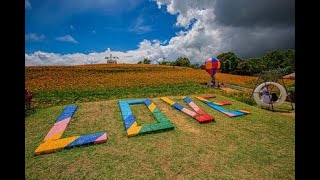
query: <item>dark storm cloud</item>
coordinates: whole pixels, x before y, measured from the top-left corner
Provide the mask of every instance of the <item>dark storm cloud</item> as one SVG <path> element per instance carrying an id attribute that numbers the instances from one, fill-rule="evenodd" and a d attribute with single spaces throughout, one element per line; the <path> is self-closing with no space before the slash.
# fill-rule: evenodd
<path id="1" fill-rule="evenodd" d="M 250 26 L 257 25 L 261 26 L 280 25 L 290 26 L 294 25 L 295 17 L 295 0 L 217 0 L 215 8 L 216 21 L 224 25 L 239 26 Z"/>
<path id="2" fill-rule="evenodd" d="M 274 50 L 280 49 L 295 48 L 295 31 L 294 27 L 289 28 L 287 27 L 279 28 L 281 27 L 275 28 L 271 27 L 267 28 L 263 27 L 257 28 L 238 27 L 239 28 L 233 28 L 228 32 L 227 32 L 225 36 L 228 34 L 235 34 L 228 40 L 226 40 L 227 47 L 223 50 L 227 51 L 231 51 L 236 53 L 238 57 L 242 58 L 246 58 L 257 57 L 262 55 L 269 51 Z"/>
<path id="3" fill-rule="evenodd" d="M 232 51 L 242 58 L 247 58 L 260 56 L 269 51 L 278 49 L 295 48 L 295 0 L 217 0 L 214 8 L 216 17 L 215 22 L 219 25 L 219 29 L 224 29 L 228 26 L 231 30 L 223 34 L 227 38 L 231 33 L 232 37 L 226 41 L 227 44 L 224 50 Z"/>

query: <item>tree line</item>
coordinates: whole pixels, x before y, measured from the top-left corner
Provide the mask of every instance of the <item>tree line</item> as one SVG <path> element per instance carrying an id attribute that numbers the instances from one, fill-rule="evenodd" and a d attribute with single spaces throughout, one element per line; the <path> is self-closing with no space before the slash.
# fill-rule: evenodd
<path id="1" fill-rule="evenodd" d="M 243 75 L 255 75 L 263 71 L 269 70 L 273 70 L 277 69 L 281 71 L 283 74 L 287 74 L 291 73 L 295 71 L 295 49 L 288 49 L 286 50 L 276 50 L 268 52 L 261 57 L 250 58 L 246 59 L 242 59 L 238 57 L 232 52 L 222 53 L 216 57 L 220 60 L 221 66 L 220 72 L 232 74 Z"/>
<path id="2" fill-rule="evenodd" d="M 291 73 L 295 71 L 295 49 L 288 49 L 286 50 L 276 50 L 270 51 L 266 53 L 261 57 L 250 58 L 246 59 L 242 59 L 236 56 L 236 54 L 232 52 L 228 52 L 220 54 L 216 57 L 220 60 L 221 65 L 220 72 L 225 73 L 241 75 L 255 75 L 263 71 L 269 70 L 273 70 L 277 69 L 281 71 L 283 74 L 287 74 Z M 158 63 L 160 65 L 176 66 L 180 66 L 189 67 L 197 69 L 204 69 L 204 64 L 191 64 L 189 59 L 185 57 L 178 57 L 175 61 L 171 61 L 165 60 Z M 138 64 L 150 64 L 152 61 L 146 58 L 142 61 L 139 61 Z"/>

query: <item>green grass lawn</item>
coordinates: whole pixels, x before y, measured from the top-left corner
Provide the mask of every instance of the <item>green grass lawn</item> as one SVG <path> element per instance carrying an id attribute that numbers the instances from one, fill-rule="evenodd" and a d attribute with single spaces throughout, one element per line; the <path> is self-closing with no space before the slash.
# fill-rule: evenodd
<path id="1" fill-rule="evenodd" d="M 295 179 L 295 118 L 291 116 L 269 111 L 218 95 L 213 101 L 226 100 L 231 101 L 232 105 L 223 107 L 230 110 L 241 109 L 249 111 L 253 114 L 231 118 L 209 107 L 192 96 L 189 96 L 196 104 L 214 117 L 217 121 L 205 124 L 200 124 L 195 120 L 170 106 L 161 100 L 155 95 L 143 97 L 157 97 L 152 99 L 157 106 L 174 125 L 174 130 L 132 137 L 127 137 L 117 100 L 77 103 L 78 109 L 63 136 L 65 137 L 105 131 L 109 134 L 109 139 L 106 143 L 58 151 L 48 155 L 33 156 L 33 152 L 41 142 L 65 106 L 64 105 L 45 107 L 37 110 L 25 118 L 25 167 L 26 179 Z M 143 105 L 131 105 L 132 109 L 139 123 L 149 123 L 156 122 L 147 108 Z M 190 89 L 186 90 L 181 89 L 182 93 L 197 94 L 206 93 L 197 91 L 192 93 Z M 178 96 L 171 98 L 190 109 Z M 133 97 L 141 97 L 142 93 L 133 93 Z M 164 88 L 168 94 L 175 91 Z M 70 100 L 60 104 L 74 102 Z M 166 94 L 159 90 L 159 95 Z"/>
<path id="2" fill-rule="evenodd" d="M 33 105 L 36 108 L 48 107 L 52 106 L 69 104 L 72 103 L 89 102 L 102 101 L 114 99 L 127 98 L 145 98 L 146 94 L 150 97 L 157 97 L 171 95 L 185 95 L 201 93 L 208 93 L 214 91 L 203 85 L 191 83 L 183 83 L 185 84 L 165 85 L 152 86 L 136 87 L 123 87 L 98 89 L 75 89 L 53 90 L 43 90 L 38 92 L 34 94 Z"/>

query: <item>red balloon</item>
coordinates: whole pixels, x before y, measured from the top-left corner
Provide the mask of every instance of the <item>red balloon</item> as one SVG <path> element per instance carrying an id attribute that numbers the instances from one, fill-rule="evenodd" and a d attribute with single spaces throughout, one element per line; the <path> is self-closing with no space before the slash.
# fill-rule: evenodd
<path id="1" fill-rule="evenodd" d="M 217 58 L 213 57 L 212 58 L 208 58 L 205 62 L 205 70 L 212 76 L 216 74 L 219 70 L 221 65 L 219 60 Z"/>

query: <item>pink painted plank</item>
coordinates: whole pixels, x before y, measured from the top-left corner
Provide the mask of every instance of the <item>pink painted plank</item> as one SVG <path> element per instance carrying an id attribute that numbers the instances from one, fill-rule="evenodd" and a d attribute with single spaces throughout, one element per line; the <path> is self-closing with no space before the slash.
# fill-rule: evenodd
<path id="1" fill-rule="evenodd" d="M 46 140 L 56 134 L 61 132 L 65 131 L 68 125 L 69 124 L 62 124 L 58 126 L 53 126 L 44 139 L 45 140 Z"/>
<path id="2" fill-rule="evenodd" d="M 237 115 L 227 112 L 222 112 L 225 114 L 232 117 Z"/>
<path id="3" fill-rule="evenodd" d="M 96 140 L 95 140 L 94 144 L 98 144 L 101 143 L 106 142 L 107 138 L 107 133 L 105 133 L 101 136 Z"/>
<path id="4" fill-rule="evenodd" d="M 191 108 L 192 106 L 192 109 L 196 111 L 196 112 L 200 109 L 194 102 L 190 102 L 189 104 Z"/>
<path id="5" fill-rule="evenodd" d="M 56 123 L 54 123 L 54 126 L 59 126 L 60 125 L 67 124 L 71 121 L 71 117 L 67 118 Z"/>
<path id="6" fill-rule="evenodd" d="M 201 109 L 200 108 L 197 112 L 198 114 L 203 115 L 209 115 Z"/>
<path id="7" fill-rule="evenodd" d="M 197 114 L 195 112 L 188 110 L 190 109 L 183 108 L 181 111 L 187 114 L 192 117 L 193 117 Z"/>

